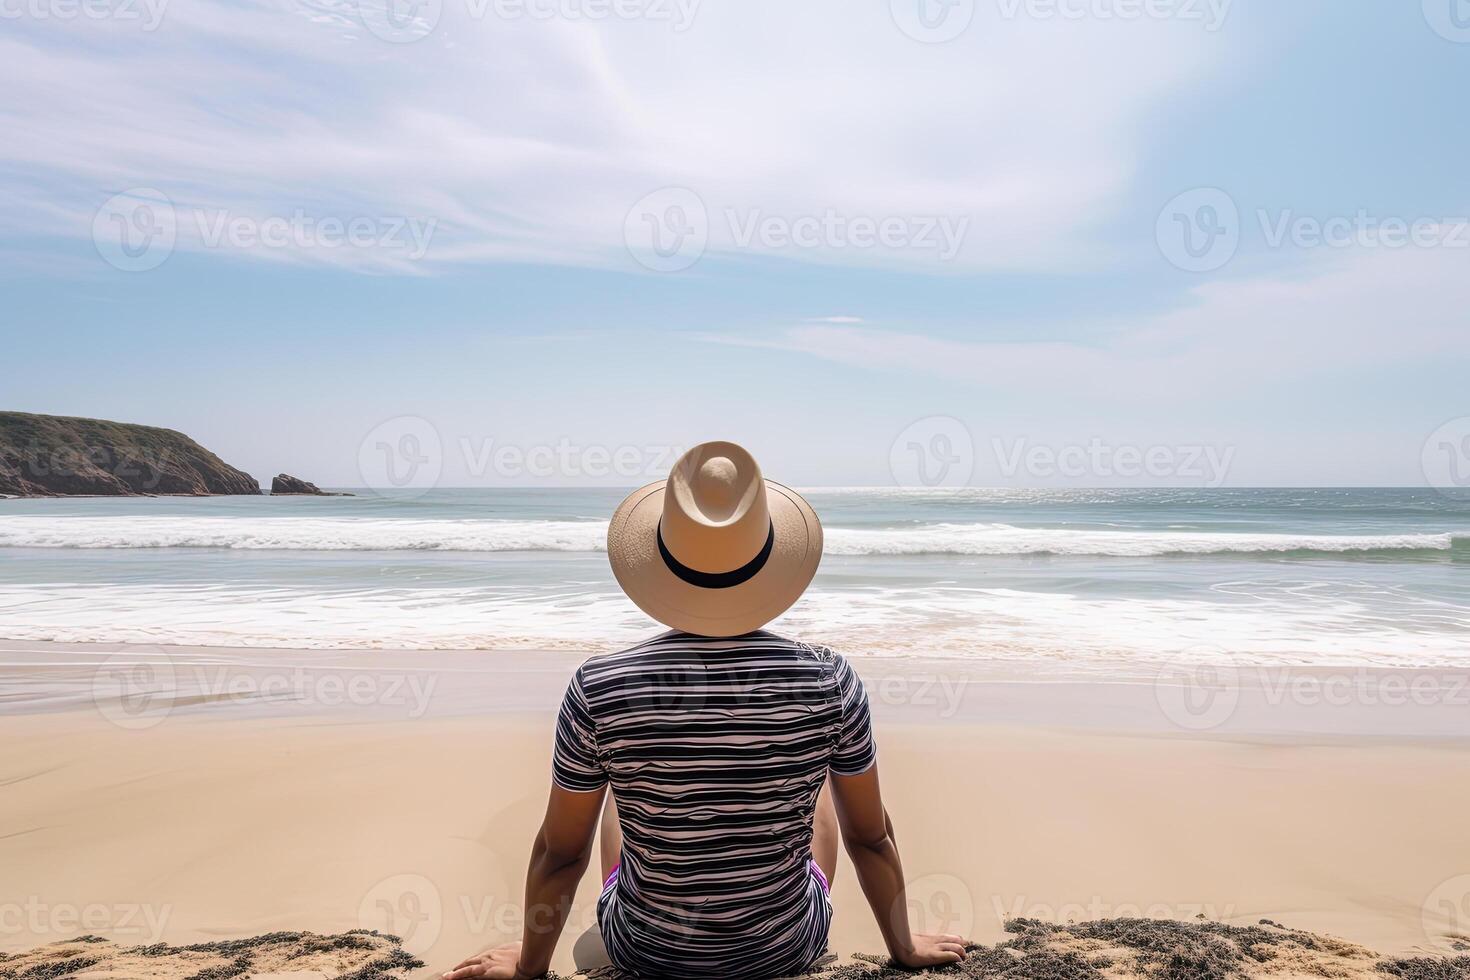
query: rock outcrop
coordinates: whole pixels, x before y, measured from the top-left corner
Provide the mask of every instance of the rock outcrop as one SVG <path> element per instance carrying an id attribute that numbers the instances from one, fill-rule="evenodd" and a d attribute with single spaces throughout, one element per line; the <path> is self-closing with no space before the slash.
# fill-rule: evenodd
<path id="1" fill-rule="evenodd" d="M 153 495 L 260 495 L 257 479 L 231 466 L 187 436 L 173 430 L 101 420 L 0 411 L 0 495 L 29 496 L 101 495 L 114 496 Z"/>
<path id="2" fill-rule="evenodd" d="M 271 495 L 303 495 L 326 496 L 354 496 L 349 493 L 323 491 L 314 484 L 284 473 L 278 475 L 273 479 L 271 487 Z"/>

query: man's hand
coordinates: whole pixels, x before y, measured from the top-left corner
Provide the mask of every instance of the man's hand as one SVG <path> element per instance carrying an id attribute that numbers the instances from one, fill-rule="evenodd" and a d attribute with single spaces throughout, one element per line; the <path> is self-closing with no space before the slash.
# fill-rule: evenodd
<path id="1" fill-rule="evenodd" d="M 961 936 L 945 934 L 913 934 L 911 948 L 895 953 L 894 958 L 910 970 L 961 962 L 966 956 L 965 948 L 966 942 Z"/>
<path id="2" fill-rule="evenodd" d="M 443 980 L 531 980 L 530 976 L 519 971 L 518 964 L 522 943 L 518 941 L 493 948 L 468 959 L 451 971 L 442 974 Z"/>

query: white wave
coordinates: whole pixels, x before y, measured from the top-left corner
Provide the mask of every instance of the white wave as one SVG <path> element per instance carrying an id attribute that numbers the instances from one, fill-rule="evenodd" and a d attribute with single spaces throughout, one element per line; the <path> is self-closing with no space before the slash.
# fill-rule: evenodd
<path id="1" fill-rule="evenodd" d="M 43 517 L 9 514 L 0 518 L 0 547 L 98 549 L 198 548 L 315 551 L 594 552 L 605 550 L 606 521 L 501 520 L 422 520 L 366 518 L 93 516 Z M 948 523 L 896 528 L 828 528 L 825 549 L 832 555 L 859 556 L 945 555 L 994 556 L 1038 554 L 1135 557 L 1189 554 L 1318 552 L 1341 553 L 1407 550 L 1451 550 L 1452 534 L 1331 535 L 1021 528 L 1004 524 Z"/>
<path id="2" fill-rule="evenodd" d="M 1162 532 L 1026 528 L 1002 524 L 932 524 L 912 528 L 873 530 L 834 530 L 828 534 L 827 553 L 850 555 L 1012 555 L 1035 554 L 1136 557 L 1182 554 L 1277 553 L 1304 551 L 1339 553 L 1391 550 L 1450 550 L 1454 543 L 1452 534 L 1328 535 L 1170 531 Z"/>
<path id="3" fill-rule="evenodd" d="M 0 547 L 101 549 L 200 548 L 307 551 L 404 551 L 419 550 L 479 552 L 533 551 L 586 552 L 604 550 L 608 522 L 525 520 L 421 520 L 356 518 L 320 519 L 316 518 L 162 517 L 137 515 L 126 517 L 0 517 Z"/>
<path id="4" fill-rule="evenodd" d="M 1386 615 L 1379 595 L 1271 586 L 1240 587 L 1208 599 L 1119 598 L 995 589 L 928 587 L 815 588 L 771 628 L 832 645 L 854 656 L 938 657 L 1081 668 L 1188 660 L 1219 663 L 1394 666 L 1470 666 L 1470 611 L 1406 596 Z M 0 639 L 337 649 L 566 649 L 594 653 L 628 645 L 661 629 L 618 592 L 519 587 L 312 590 L 213 585 L 0 585 Z"/>

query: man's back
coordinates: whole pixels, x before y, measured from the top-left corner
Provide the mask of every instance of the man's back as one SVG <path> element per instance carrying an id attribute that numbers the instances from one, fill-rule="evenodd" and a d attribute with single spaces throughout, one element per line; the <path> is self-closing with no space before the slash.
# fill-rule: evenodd
<path id="1" fill-rule="evenodd" d="M 719 640 L 672 631 L 618 654 L 593 658 L 580 669 L 570 685 L 558 724 L 554 776 L 563 789 L 588 792 L 611 782 L 624 835 L 623 858 L 616 886 L 604 894 L 603 934 L 616 962 L 640 961 L 645 973 L 678 974 L 686 961 L 707 972 L 715 959 L 735 973 L 787 957 L 798 967 L 810 962 L 812 945 L 824 943 L 830 914 L 825 894 L 809 872 L 814 807 L 829 768 L 840 774 L 863 772 L 874 758 L 866 698 L 848 663 L 834 652 L 763 632 Z"/>
<path id="2" fill-rule="evenodd" d="M 526 980 L 546 974 L 599 826 L 604 884 L 597 913 L 612 964 L 639 976 L 736 980 L 788 976 L 805 972 L 825 950 L 832 915 L 828 891 L 841 835 L 891 956 L 914 969 L 964 960 L 962 937 L 913 933 L 907 921 L 903 869 L 880 787 L 866 694 L 847 662 L 832 651 L 782 638 L 760 629 L 790 608 L 814 577 L 822 554 L 821 520 L 798 492 L 764 478 L 751 453 L 733 442 L 711 440 L 681 455 L 666 480 L 640 487 L 623 499 L 608 525 L 608 557 L 617 582 L 639 609 L 674 630 L 623 652 L 587 661 L 572 678 L 558 716 L 552 787 L 526 875 L 527 919 L 521 942 L 498 945 L 446 975 L 449 980 Z"/>

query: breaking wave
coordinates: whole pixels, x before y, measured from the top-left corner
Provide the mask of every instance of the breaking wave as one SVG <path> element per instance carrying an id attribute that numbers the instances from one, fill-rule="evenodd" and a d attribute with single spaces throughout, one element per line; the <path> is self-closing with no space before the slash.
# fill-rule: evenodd
<path id="1" fill-rule="evenodd" d="M 452 520 L 189 517 L 37 517 L 16 515 L 0 517 L 0 548 L 139 549 L 182 548 L 298 551 L 584 552 L 604 551 L 607 522 L 588 520 Z M 949 555 L 972 556 L 1036 555 L 1141 557 L 1178 555 L 1226 555 L 1384 557 L 1470 556 L 1470 539 L 1447 533 L 1324 535 L 1292 533 L 1255 533 L 1028 528 L 996 523 L 935 523 L 889 528 L 828 528 L 825 551 L 832 555 L 857 556 Z"/>

